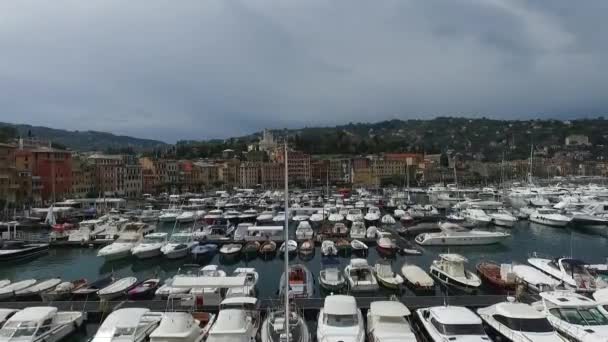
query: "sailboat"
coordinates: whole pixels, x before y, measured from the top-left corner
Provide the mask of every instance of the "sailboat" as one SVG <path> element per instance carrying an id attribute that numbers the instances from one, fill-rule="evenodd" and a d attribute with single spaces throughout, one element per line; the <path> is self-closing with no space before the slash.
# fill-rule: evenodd
<path id="1" fill-rule="evenodd" d="M 284 287 L 281 292 L 284 296 L 283 300 L 284 308 L 279 307 L 269 312 L 262 325 L 261 334 L 261 342 L 307 342 L 311 340 L 310 334 L 306 323 L 302 314 L 297 311 L 290 303 L 290 281 L 284 281 L 281 285 Z M 288 223 L 289 217 L 288 169 L 288 161 L 287 140 L 285 140 L 284 152 L 285 160 L 285 189 L 284 193 L 285 199 L 285 210 L 284 221 L 285 227 L 284 231 L 285 237 L 285 241 L 289 241 L 289 227 Z M 290 274 L 289 259 L 288 254 L 290 249 L 286 248 L 283 250 L 284 256 L 284 276 Z"/>

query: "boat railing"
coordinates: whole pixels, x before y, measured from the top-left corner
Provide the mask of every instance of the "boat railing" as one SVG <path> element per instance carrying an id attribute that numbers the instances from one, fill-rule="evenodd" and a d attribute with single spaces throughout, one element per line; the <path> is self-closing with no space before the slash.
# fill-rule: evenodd
<path id="1" fill-rule="evenodd" d="M 9 240 L 15 241 L 36 242 L 41 242 L 45 243 L 49 242 L 49 233 L 36 233 L 20 231 L 13 231 L 11 232 L 2 232 L 1 239 L 6 241 Z"/>

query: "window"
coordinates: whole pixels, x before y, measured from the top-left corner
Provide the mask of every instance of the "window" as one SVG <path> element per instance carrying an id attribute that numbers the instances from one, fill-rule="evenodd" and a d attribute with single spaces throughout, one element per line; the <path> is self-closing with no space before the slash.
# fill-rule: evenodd
<path id="1" fill-rule="evenodd" d="M 553 331 L 553 327 L 550 324 L 547 319 L 543 318 L 533 319 L 527 319 L 506 317 L 501 315 L 493 315 L 494 319 L 500 323 L 515 331 L 534 332 L 549 332 Z"/>
<path id="2" fill-rule="evenodd" d="M 358 323 L 357 315 L 339 315 L 325 314 L 325 321 L 327 325 L 338 327 L 348 327 L 357 325 Z"/>

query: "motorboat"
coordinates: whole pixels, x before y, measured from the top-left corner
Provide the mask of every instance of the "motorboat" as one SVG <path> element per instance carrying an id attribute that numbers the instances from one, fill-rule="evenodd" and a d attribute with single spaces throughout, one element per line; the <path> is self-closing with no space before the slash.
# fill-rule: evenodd
<path id="1" fill-rule="evenodd" d="M 203 226 L 202 230 L 198 230 L 194 232 L 193 237 L 198 240 L 207 241 L 226 241 L 230 239 L 229 236 L 234 229 L 230 226 L 223 224 L 212 224 L 212 225 Z M 240 225 L 238 226 L 244 228 L 250 226 L 250 224 L 245 225 Z"/>
<path id="2" fill-rule="evenodd" d="M 161 249 L 167 242 L 168 234 L 163 232 L 159 232 L 155 233 L 151 233 L 145 236 L 141 243 L 131 249 L 131 254 L 139 259 L 143 259 L 155 257 L 162 255 Z"/>
<path id="3" fill-rule="evenodd" d="M 171 259 L 177 259 L 182 258 L 188 255 L 191 251 L 198 243 L 192 239 L 192 233 L 189 231 L 183 231 L 172 234 L 168 241 L 161 249 L 161 251 L 166 258 Z"/>
<path id="4" fill-rule="evenodd" d="M 574 341 L 600 341 L 608 339 L 608 317 L 600 311 L 599 304 L 595 301 L 585 296 L 569 291 L 551 291 L 540 293 L 541 301 L 534 306 L 542 307 L 542 312 L 546 317 L 550 324 L 561 334 L 569 340 Z"/>
<path id="5" fill-rule="evenodd" d="M 38 300 L 41 299 L 41 294 L 49 291 L 55 288 L 58 284 L 62 283 L 60 278 L 52 278 L 46 280 L 40 281 L 33 285 L 23 289 L 15 291 L 14 294 L 17 299 L 34 299 Z"/>
<path id="6" fill-rule="evenodd" d="M 142 308 L 122 308 L 111 312 L 103 322 L 97 331 L 91 342 L 118 342 L 122 341 L 141 342 L 148 340 L 149 336 L 158 326 L 164 314 L 160 312 L 153 312 L 148 309 Z"/>
<path id="7" fill-rule="evenodd" d="M 193 260 L 205 259 L 209 260 L 217 253 L 219 249 L 218 245 L 214 244 L 204 244 L 202 245 L 197 245 L 192 248 L 191 252 Z"/>
<path id="8" fill-rule="evenodd" d="M 364 320 L 361 312 L 357 307 L 355 298 L 351 296 L 341 295 L 331 295 L 325 297 L 323 306 L 319 312 L 317 326 L 317 341 L 322 342 L 332 342 L 336 341 L 353 342 L 365 342 Z"/>
<path id="9" fill-rule="evenodd" d="M 308 214 L 306 210 L 302 210 L 294 209 L 294 214 L 292 218 L 293 221 L 300 222 L 308 221 L 310 217 Z"/>
<path id="10" fill-rule="evenodd" d="M 294 240 L 287 240 L 287 242 L 283 242 L 279 248 L 279 251 L 280 255 L 284 255 L 285 249 L 286 247 L 287 249 L 288 254 L 292 254 L 297 252 L 298 245 L 296 241 Z"/>
<path id="11" fill-rule="evenodd" d="M 515 273 L 514 274 L 512 264 L 499 264 L 489 261 L 481 261 L 476 266 L 477 274 L 483 282 L 491 287 L 496 291 L 503 293 L 514 293 L 517 285 Z"/>
<path id="12" fill-rule="evenodd" d="M 63 339 L 80 328 L 84 320 L 84 315 L 82 312 L 70 311 L 58 311 L 57 307 L 43 306 L 35 306 L 33 307 L 28 307 L 12 315 L 4 324 L 0 330 L 0 341 L 4 342 L 13 341 L 42 342 L 57 342 Z"/>
<path id="13" fill-rule="evenodd" d="M 260 315 L 257 297 L 232 297 L 225 299 L 221 302 L 219 312 L 215 321 L 209 330 L 206 341 L 213 342 L 235 341 L 246 342 L 255 341 L 260 327 Z"/>
<path id="14" fill-rule="evenodd" d="M 161 210 L 160 214 L 157 219 L 161 222 L 175 222 L 179 216 L 180 216 L 182 211 L 180 209 L 176 208 L 167 208 L 169 209 L 165 209 Z"/>
<path id="15" fill-rule="evenodd" d="M 281 307 L 271 310 L 270 310 L 262 324 L 260 332 L 260 338 L 261 342 L 278 342 L 285 341 L 287 336 L 289 336 L 289 341 L 298 342 L 307 342 L 311 340 L 311 337 L 304 317 L 294 308 L 289 311 L 289 332 L 285 331 L 286 324 L 285 319 L 285 309 Z"/>
<path id="16" fill-rule="evenodd" d="M 384 256 L 388 256 L 390 257 L 394 256 L 399 249 L 396 243 L 390 236 L 391 235 L 383 234 L 378 235 L 380 236 L 377 241 L 377 248 L 378 252 Z"/>
<path id="17" fill-rule="evenodd" d="M 28 258 L 37 256 L 48 252 L 49 248 L 49 244 L 45 243 L 27 243 L 20 241 L 0 241 L 0 262 L 5 262 Z"/>
<path id="18" fill-rule="evenodd" d="M 373 342 L 399 342 L 404 341 L 413 342 L 417 341 L 416 337 L 410 324 L 410 318 L 411 312 L 403 303 L 396 301 L 376 301 L 370 303 L 370 307 L 367 314 L 367 331 L 368 341 Z"/>
<path id="19" fill-rule="evenodd" d="M 354 221 L 350 229 L 350 238 L 353 239 L 364 239 L 366 236 L 366 228 L 364 223 L 360 221 L 356 221 L 355 223 Z"/>
<path id="20" fill-rule="evenodd" d="M 462 211 L 462 214 L 466 221 L 476 226 L 480 227 L 484 227 L 488 225 L 492 222 L 492 217 L 486 214 L 484 210 L 478 208 L 474 208 L 470 207 Z"/>
<path id="21" fill-rule="evenodd" d="M 331 267 L 323 268 L 319 274 L 319 283 L 322 288 L 329 291 L 339 291 L 346 286 L 346 280 L 343 275 L 342 271 L 337 268 L 338 267 Z"/>
<path id="22" fill-rule="evenodd" d="M 530 214 L 528 220 L 532 222 L 539 224 L 556 227 L 564 227 L 569 224 L 572 219 L 573 218 L 560 214 L 557 210 L 549 208 L 539 208 Z"/>
<path id="23" fill-rule="evenodd" d="M 323 256 L 333 256 L 337 255 L 338 251 L 336 247 L 334 242 L 330 240 L 324 240 L 321 245 L 321 252 Z"/>
<path id="24" fill-rule="evenodd" d="M 396 219 L 400 219 L 401 217 L 407 213 L 404 209 L 398 208 L 393 210 L 393 215 Z"/>
<path id="25" fill-rule="evenodd" d="M 220 249 L 220 254 L 227 256 L 230 255 L 234 255 L 239 254 L 241 250 L 243 245 L 241 244 L 235 243 L 232 243 L 228 244 L 224 244 Z"/>
<path id="26" fill-rule="evenodd" d="M 351 243 L 351 247 L 353 251 L 357 252 L 358 251 L 366 251 L 368 250 L 368 246 L 363 242 L 359 240 L 355 239 L 354 239 L 349 243 Z"/>
<path id="27" fill-rule="evenodd" d="M 465 263 L 469 261 L 464 256 L 457 254 L 439 254 L 439 260 L 434 260 L 430 268 L 430 274 L 439 280 L 442 284 L 466 291 L 474 290 L 480 287 L 481 281 L 476 274 L 465 269 Z"/>
<path id="28" fill-rule="evenodd" d="M 367 212 L 363 217 L 365 222 L 368 226 L 371 225 L 377 225 L 379 222 L 381 217 L 381 213 L 379 208 L 377 207 L 369 207 Z"/>
<path id="29" fill-rule="evenodd" d="M 384 262 L 379 262 L 375 264 L 374 269 L 375 273 L 378 283 L 385 287 L 392 289 L 397 289 L 403 284 L 404 280 L 401 276 L 393 271 L 390 263 Z"/>
<path id="30" fill-rule="evenodd" d="M 166 279 L 160 287 L 155 291 L 155 295 L 165 299 L 173 295 L 181 295 L 186 294 L 191 291 L 191 288 L 180 286 L 173 286 L 173 284 L 175 277 L 196 277 L 200 270 L 200 266 L 197 264 L 186 264 L 178 269 L 176 276 L 172 277 Z"/>
<path id="31" fill-rule="evenodd" d="M 201 300 L 206 305 L 216 306 L 219 305 L 223 298 L 223 290 L 220 286 L 214 285 L 216 286 L 202 287 L 193 287 L 190 292 L 197 300 Z M 212 265 L 207 265 L 201 268 L 195 277 L 208 278 L 225 279 L 227 274 L 224 270 L 220 269 L 218 265 Z M 181 276 L 176 276 L 176 280 Z"/>
<path id="32" fill-rule="evenodd" d="M 72 292 L 83 288 L 88 285 L 88 281 L 83 278 L 72 281 L 68 281 L 59 283 L 56 287 L 49 291 L 44 292 L 40 294 L 41 297 L 44 302 L 49 302 L 58 300 L 62 300 L 71 297 Z"/>
<path id="33" fill-rule="evenodd" d="M 338 223 L 343 222 L 345 218 L 344 217 L 343 215 L 337 212 L 332 212 L 334 213 L 330 213 L 327 220 L 331 223 Z"/>
<path id="34" fill-rule="evenodd" d="M 257 216 L 256 221 L 257 223 L 261 225 L 271 223 L 273 222 L 273 219 L 275 215 L 273 211 L 264 211 Z"/>
<path id="35" fill-rule="evenodd" d="M 358 208 L 348 209 L 348 214 L 346 215 L 346 219 L 349 223 L 353 224 L 351 223 L 358 221 L 363 221 L 364 217 L 363 213 L 362 213 L 361 209 Z"/>
<path id="36" fill-rule="evenodd" d="M 118 239 L 109 245 L 102 248 L 98 251 L 97 256 L 102 257 L 106 260 L 115 260 L 127 257 L 131 255 L 131 250 L 136 246 L 140 244 L 148 227 L 148 224 L 138 222 L 126 224 L 120 233 Z"/>
<path id="37" fill-rule="evenodd" d="M 428 275 L 422 268 L 416 265 L 412 264 L 404 264 L 401 269 L 405 282 L 414 292 L 430 292 L 434 291 L 434 286 L 435 284 L 433 278 Z"/>
<path id="38" fill-rule="evenodd" d="M 169 341 L 174 342 L 202 342 L 210 326 L 201 327 L 202 322 L 194 318 L 192 314 L 185 312 L 165 312 L 157 328 L 150 334 L 149 339 L 150 342 L 165 342 Z M 211 316 L 209 324 L 211 324 L 215 316 Z"/>
<path id="39" fill-rule="evenodd" d="M 4 300 L 9 299 L 13 297 L 17 291 L 21 291 L 26 289 L 32 286 L 37 283 L 37 279 L 28 279 L 15 282 L 1 288 L 0 289 L 0 300 Z"/>
<path id="40" fill-rule="evenodd" d="M 477 230 L 469 230 L 457 224 L 449 222 L 445 222 L 438 224 L 442 232 L 434 233 L 423 233 L 415 237 L 416 244 L 427 246 L 469 245 L 485 245 L 498 243 L 511 236 L 510 234 L 502 232 L 497 232 Z"/>
<path id="41" fill-rule="evenodd" d="M 266 256 L 275 255 L 276 253 L 277 247 L 276 242 L 272 241 L 273 240 L 270 240 L 263 242 L 261 246 L 259 252 L 262 255 Z"/>
<path id="42" fill-rule="evenodd" d="M 148 223 L 153 222 L 155 222 L 159 220 L 160 212 L 159 210 L 155 210 L 152 206 L 149 206 L 142 210 L 138 218 L 139 221 Z"/>
<path id="43" fill-rule="evenodd" d="M 285 213 L 284 211 L 280 211 L 273 217 L 272 221 L 276 223 L 284 223 L 286 218 L 285 217 Z M 292 220 L 291 213 L 290 211 L 287 218 L 288 222 Z"/>
<path id="44" fill-rule="evenodd" d="M 345 267 L 344 273 L 351 291 L 355 292 L 364 291 L 374 291 L 378 290 L 378 282 L 374 274 L 374 270 L 368 263 L 366 259 L 356 258 L 350 260 L 350 264 Z"/>
<path id="45" fill-rule="evenodd" d="M 314 232 L 309 222 L 307 221 L 301 221 L 298 225 L 295 232 L 296 239 L 302 241 L 300 240 L 305 240 L 312 239 L 314 235 Z"/>
<path id="46" fill-rule="evenodd" d="M 513 227 L 517 220 L 515 216 L 505 209 L 501 208 L 496 210 L 490 211 L 486 210 L 486 214 L 492 219 L 492 223 L 497 226 L 508 227 Z"/>
<path id="47" fill-rule="evenodd" d="M 100 278 L 92 282 L 80 287 L 72 289 L 72 296 L 76 298 L 87 298 L 90 296 L 96 295 L 99 290 L 109 285 L 114 282 L 113 276 L 109 275 Z"/>
<path id="48" fill-rule="evenodd" d="M 528 304 L 518 302 L 508 301 L 499 303 L 483 308 L 479 308 L 477 312 L 487 328 L 486 330 L 493 341 L 508 341 L 512 342 L 529 341 L 564 342 L 564 339 L 557 333 L 544 314 Z"/>
<path id="49" fill-rule="evenodd" d="M 138 281 L 136 277 L 125 277 L 115 281 L 109 285 L 97 291 L 97 294 L 101 300 L 108 301 L 122 296 L 127 294 L 129 290 L 130 290 L 136 286 Z"/>
<path id="50" fill-rule="evenodd" d="M 179 223 L 185 223 L 194 222 L 196 218 L 195 213 L 196 212 L 190 211 L 183 211 L 176 217 L 176 221 Z"/>
<path id="51" fill-rule="evenodd" d="M 400 222 L 403 227 L 407 227 L 412 225 L 416 222 L 412 216 L 407 212 L 405 212 L 399 219 Z"/>
<path id="52" fill-rule="evenodd" d="M 6 309 L 0 308 L 0 328 L 2 328 L 6 321 L 19 311 L 18 309 Z"/>
<path id="53" fill-rule="evenodd" d="M 96 241 L 113 242 L 120 234 L 120 232 L 124 230 L 125 226 L 129 223 L 128 219 L 120 216 L 115 213 L 109 213 L 106 217 L 102 219 L 103 223 L 96 225 L 94 230 L 90 234 L 90 238 Z"/>
<path id="54" fill-rule="evenodd" d="M 203 220 L 208 224 L 210 225 L 214 224 L 219 221 L 223 218 L 223 210 L 219 209 L 214 209 L 207 212 L 207 214 L 203 216 Z"/>
<path id="55" fill-rule="evenodd" d="M 381 222 L 382 224 L 390 226 L 394 225 L 396 222 L 396 220 L 389 214 L 387 214 L 382 217 Z"/>
<path id="56" fill-rule="evenodd" d="M 310 217 L 309 222 L 310 220 L 310 224 L 314 227 L 319 227 L 325 219 L 325 215 L 322 213 L 313 213 Z"/>
<path id="57" fill-rule="evenodd" d="M 414 221 L 437 221 L 440 216 L 439 211 L 432 205 L 426 204 L 428 205 L 421 205 L 417 204 L 409 207 L 407 212 L 411 217 Z M 403 222 L 403 215 L 400 220 Z"/>
<path id="58" fill-rule="evenodd" d="M 160 287 L 160 279 L 156 278 L 151 278 L 153 279 L 148 279 L 140 283 L 136 286 L 131 289 L 127 292 L 128 298 L 132 300 L 143 299 L 153 299 L 155 295 L 156 290 Z"/>
<path id="59" fill-rule="evenodd" d="M 554 278 L 531 266 L 519 264 L 512 266 L 513 272 L 518 280 L 522 283 L 526 285 L 527 289 L 537 293 L 552 290 L 559 286 L 561 282 Z"/>
<path id="60" fill-rule="evenodd" d="M 533 266 L 561 282 L 565 283 L 565 285 L 580 292 L 592 292 L 596 290 L 597 286 L 595 279 L 589 272 L 585 266 L 586 264 L 582 261 L 570 258 L 558 258 L 552 259 L 536 257 L 528 258 L 528 263 Z"/>
<path id="61" fill-rule="evenodd" d="M 246 278 L 244 286 L 240 287 L 232 287 L 227 290 L 225 296 L 226 298 L 235 297 L 240 297 L 247 296 L 256 297 L 256 289 L 257 283 L 259 279 L 259 275 L 255 268 L 240 267 L 233 270 L 233 277 L 243 276 Z"/>
<path id="62" fill-rule="evenodd" d="M 315 250 L 315 242 L 312 240 L 305 240 L 300 244 L 299 251 L 300 254 L 305 256 L 308 255 L 313 254 Z"/>
<path id="63" fill-rule="evenodd" d="M 419 309 L 415 312 L 417 320 L 419 334 L 423 336 L 425 341 L 448 341 L 452 340 L 475 341 L 490 341 L 484 330 L 481 319 L 476 314 L 466 307 L 454 306 L 446 305 Z"/>
<path id="64" fill-rule="evenodd" d="M 238 216 L 239 223 L 240 222 L 244 222 L 253 223 L 255 222 L 258 215 L 258 213 L 256 209 L 248 209 L 244 211 Z"/>
<path id="65" fill-rule="evenodd" d="M 311 298 L 314 293 L 314 279 L 312 274 L 307 267 L 302 264 L 289 265 L 289 270 L 287 279 L 289 288 L 289 298 Z M 284 296 L 286 276 L 284 271 L 280 279 L 279 295 L 280 297 Z"/>
<path id="66" fill-rule="evenodd" d="M 365 238 L 370 239 L 376 239 L 379 237 L 380 233 L 380 232 L 377 227 L 373 226 L 369 226 L 366 231 Z"/>

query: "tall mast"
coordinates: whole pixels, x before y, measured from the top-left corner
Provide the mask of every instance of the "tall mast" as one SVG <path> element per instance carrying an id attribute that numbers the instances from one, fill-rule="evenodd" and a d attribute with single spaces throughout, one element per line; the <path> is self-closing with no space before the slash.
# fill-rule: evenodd
<path id="1" fill-rule="evenodd" d="M 532 181 L 533 163 L 533 144 L 531 144 L 530 157 L 530 163 L 529 168 L 528 181 L 530 187 L 532 185 Z"/>
<path id="2" fill-rule="evenodd" d="M 287 244 L 289 239 L 288 228 L 289 206 L 288 183 L 288 161 L 287 138 L 286 134 L 284 144 L 285 168 L 284 173 L 284 198 L 285 202 L 284 217 L 284 265 L 284 290 L 285 298 L 284 296 L 285 308 L 285 334 L 286 338 L 285 342 L 290 342 L 289 331 L 289 319 L 290 315 L 289 310 L 289 261 L 288 246 Z"/>

